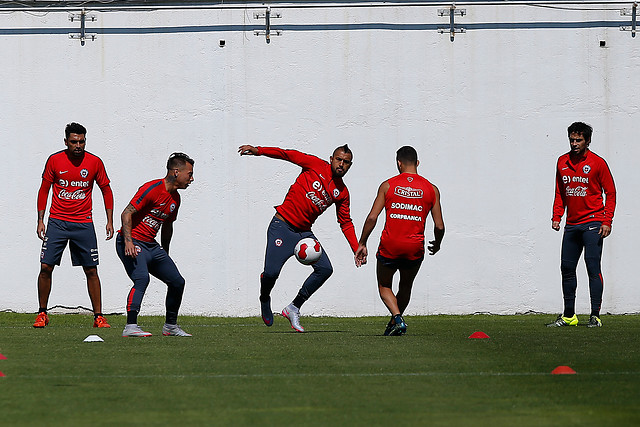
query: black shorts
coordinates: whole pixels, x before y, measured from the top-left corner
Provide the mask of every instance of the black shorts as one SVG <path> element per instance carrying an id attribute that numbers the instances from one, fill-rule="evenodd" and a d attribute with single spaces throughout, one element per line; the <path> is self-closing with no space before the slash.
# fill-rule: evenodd
<path id="1" fill-rule="evenodd" d="M 415 260 L 411 260 L 402 258 L 395 259 L 387 258 L 377 253 L 376 256 L 378 262 L 384 266 L 395 270 L 419 268 L 424 259 L 424 255 L 420 258 Z"/>

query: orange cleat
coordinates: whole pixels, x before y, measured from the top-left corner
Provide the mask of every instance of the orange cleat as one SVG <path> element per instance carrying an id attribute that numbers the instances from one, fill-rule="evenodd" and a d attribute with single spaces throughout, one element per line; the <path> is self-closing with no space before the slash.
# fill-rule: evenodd
<path id="1" fill-rule="evenodd" d="M 110 325 L 109 325 L 104 317 L 100 315 L 101 316 L 97 316 L 94 321 L 93 327 L 102 328 L 110 328 Z"/>
<path id="2" fill-rule="evenodd" d="M 44 312 L 40 312 L 37 316 L 33 325 L 34 328 L 43 328 L 49 324 L 49 320 L 48 315 Z"/>

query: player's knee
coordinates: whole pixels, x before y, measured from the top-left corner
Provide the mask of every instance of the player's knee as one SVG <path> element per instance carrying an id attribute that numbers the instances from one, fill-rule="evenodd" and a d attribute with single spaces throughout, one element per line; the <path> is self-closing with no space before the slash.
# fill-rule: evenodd
<path id="1" fill-rule="evenodd" d="M 562 260 L 560 268 L 563 275 L 569 274 L 575 274 L 577 266 L 577 262 L 571 261 Z"/>
<path id="2" fill-rule="evenodd" d="M 266 269 L 265 270 L 260 276 L 260 279 L 261 283 L 275 283 L 279 276 L 279 272 Z"/>
<path id="3" fill-rule="evenodd" d="M 326 279 L 328 279 L 333 273 L 333 268 L 330 264 L 328 265 L 320 265 L 315 268 L 317 274 Z"/>
<path id="4" fill-rule="evenodd" d="M 179 275 L 167 282 L 168 286 L 183 289 L 185 286 L 185 279 L 180 275 Z"/>
<path id="5" fill-rule="evenodd" d="M 50 276 L 51 276 L 52 273 L 54 269 L 54 266 L 49 264 L 41 263 L 41 267 L 40 272 L 41 275 Z"/>
<path id="6" fill-rule="evenodd" d="M 133 284 L 132 290 L 131 292 L 139 291 L 144 293 L 150 282 L 150 278 L 148 277 L 142 277 L 138 278 L 132 278 Z"/>
<path id="7" fill-rule="evenodd" d="M 97 269 L 97 267 L 84 267 L 83 269 L 85 274 L 87 278 L 94 278 L 98 276 Z"/>

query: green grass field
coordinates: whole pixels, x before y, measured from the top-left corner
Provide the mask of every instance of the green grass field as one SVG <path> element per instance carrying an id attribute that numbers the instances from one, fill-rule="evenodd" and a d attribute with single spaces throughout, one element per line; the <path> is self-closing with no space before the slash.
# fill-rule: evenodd
<path id="1" fill-rule="evenodd" d="M 640 425 L 640 315 L 603 316 L 604 328 L 545 328 L 544 323 L 555 318 L 551 315 L 492 316 L 488 315 L 407 317 L 408 334 L 401 337 L 381 337 L 387 318 L 301 318 L 308 333 L 297 335 L 279 315 L 270 329 L 264 326 L 259 318 L 226 318 L 180 317 L 180 324 L 193 338 L 162 337 L 162 317 L 141 317 L 139 323 L 155 335 L 150 338 L 122 338 L 123 316 L 110 316 L 111 329 L 92 329 L 90 317 L 83 315 L 53 315 L 47 329 L 32 329 L 34 314 L 0 313 L 0 352 L 7 360 L 0 360 L 0 424 L 10 426 L 230 425 L 407 426 L 467 425 L 492 426 L 609 426 Z M 551 371 L 562 364 L 575 369 L 576 375 L 551 375 Z M 105 342 L 84 343 L 84 337 L 98 333 Z M 484 331 L 490 339 L 468 339 L 475 331 Z"/>

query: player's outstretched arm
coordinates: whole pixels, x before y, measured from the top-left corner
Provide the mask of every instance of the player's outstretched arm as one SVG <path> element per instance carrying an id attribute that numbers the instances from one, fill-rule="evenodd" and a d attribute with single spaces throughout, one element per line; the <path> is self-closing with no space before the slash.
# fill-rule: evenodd
<path id="1" fill-rule="evenodd" d="M 238 151 L 242 157 L 242 155 L 252 155 L 257 156 L 259 152 L 257 148 L 253 146 L 249 145 L 243 145 L 239 147 Z"/>
<path id="2" fill-rule="evenodd" d="M 430 241 L 428 248 L 430 255 L 435 255 L 440 249 L 441 245 L 445 232 L 445 228 L 443 218 L 441 205 L 440 200 L 440 194 L 438 189 L 434 184 L 433 187 L 435 194 L 435 202 L 431 210 L 432 218 L 434 222 L 434 240 Z"/>

